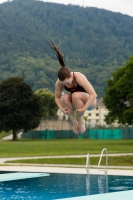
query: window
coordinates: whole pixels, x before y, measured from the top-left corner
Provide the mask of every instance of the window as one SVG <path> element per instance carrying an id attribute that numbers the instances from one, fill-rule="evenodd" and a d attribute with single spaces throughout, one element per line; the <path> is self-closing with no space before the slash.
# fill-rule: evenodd
<path id="1" fill-rule="evenodd" d="M 91 116 L 91 113 L 89 113 L 88 116 Z"/>
<path id="2" fill-rule="evenodd" d="M 96 116 L 99 116 L 98 112 L 97 114 L 96 112 Z"/>
<path id="3" fill-rule="evenodd" d="M 98 107 L 96 107 L 96 110 L 98 110 Z"/>

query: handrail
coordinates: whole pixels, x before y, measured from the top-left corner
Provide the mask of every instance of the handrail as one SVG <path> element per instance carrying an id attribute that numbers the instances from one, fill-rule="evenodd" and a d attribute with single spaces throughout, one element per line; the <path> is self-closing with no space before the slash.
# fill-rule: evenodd
<path id="1" fill-rule="evenodd" d="M 88 175 L 90 173 L 89 169 L 90 171 L 90 156 L 91 155 L 87 154 L 86 165 L 86 170 Z"/>
<path id="2" fill-rule="evenodd" d="M 108 163 L 108 152 L 106 148 L 104 148 L 101 153 L 98 165 L 98 170 L 100 171 L 104 171 L 105 173 L 105 175 L 107 175 L 107 171 Z M 101 161 L 104 151 L 106 151 L 106 170 L 104 170 L 100 169 L 100 165 Z"/>

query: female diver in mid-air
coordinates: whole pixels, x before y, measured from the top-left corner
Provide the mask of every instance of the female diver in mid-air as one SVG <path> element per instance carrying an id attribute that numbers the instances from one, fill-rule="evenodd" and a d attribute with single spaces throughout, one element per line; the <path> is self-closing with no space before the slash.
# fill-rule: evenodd
<path id="1" fill-rule="evenodd" d="M 92 110 L 96 105 L 96 98 L 97 96 L 95 90 L 87 79 L 82 73 L 78 72 L 72 72 L 66 67 L 64 62 L 63 55 L 60 51 L 58 47 L 54 45 L 54 44 L 51 40 L 49 43 L 51 47 L 58 59 L 61 66 L 58 72 L 58 79 L 55 84 L 55 99 L 56 103 L 59 108 L 64 114 L 68 115 L 73 125 L 73 130 L 75 134 L 77 134 L 84 133 L 86 129 L 85 125 L 85 121 L 83 117 L 84 112 L 87 110 Z M 62 90 L 64 89 L 70 92 L 70 94 L 63 94 L 62 96 Z M 74 111 L 76 112 L 76 116 L 74 115 Z"/>

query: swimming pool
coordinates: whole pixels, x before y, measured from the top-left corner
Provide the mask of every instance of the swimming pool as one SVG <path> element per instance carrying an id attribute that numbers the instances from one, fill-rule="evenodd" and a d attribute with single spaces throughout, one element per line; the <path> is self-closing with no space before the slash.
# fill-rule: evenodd
<path id="1" fill-rule="evenodd" d="M 120 191 L 131 190 L 133 189 L 133 177 L 127 176 L 115 176 L 111 175 L 107 176 L 101 175 L 96 175 L 74 174 L 64 174 L 50 173 L 50 176 L 41 177 L 28 179 L 9 181 L 4 182 L 0 182 L 0 199 L 3 200 L 18 200 L 16 199 L 23 200 L 47 200 L 58 199 L 74 197 L 91 195 L 96 194 L 101 194 L 103 193 Z"/>

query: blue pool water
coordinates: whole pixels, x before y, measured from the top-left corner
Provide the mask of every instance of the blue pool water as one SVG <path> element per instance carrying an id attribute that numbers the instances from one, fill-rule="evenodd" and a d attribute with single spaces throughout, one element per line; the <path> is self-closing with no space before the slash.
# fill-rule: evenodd
<path id="1" fill-rule="evenodd" d="M 58 174 L 50 173 L 50 176 L 35 178 L 26 179 L 20 180 L 8 181 L 4 182 L 0 182 L 0 200 L 34 200 L 48 200 L 66 198 L 73 197 L 90 195 L 95 194 L 99 194 L 109 192 L 123 191 L 128 190 L 132 190 L 133 188 L 133 177 L 127 176 L 110 176 L 110 175 L 107 177 L 103 175 L 92 175 L 68 174 Z"/>

